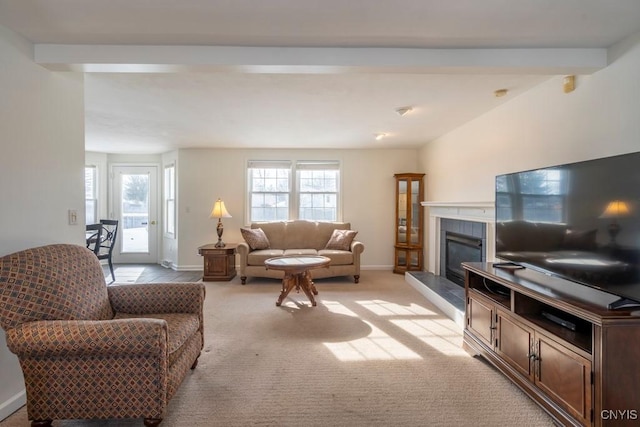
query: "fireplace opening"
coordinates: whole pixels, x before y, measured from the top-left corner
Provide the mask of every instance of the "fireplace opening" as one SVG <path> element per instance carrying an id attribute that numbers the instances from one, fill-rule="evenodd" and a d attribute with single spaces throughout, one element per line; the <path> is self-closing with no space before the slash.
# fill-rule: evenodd
<path id="1" fill-rule="evenodd" d="M 447 231 L 445 235 L 445 277 L 451 281 L 459 285 L 464 287 L 464 270 L 461 266 L 461 262 L 478 262 L 482 261 L 482 239 L 476 237 Z"/>

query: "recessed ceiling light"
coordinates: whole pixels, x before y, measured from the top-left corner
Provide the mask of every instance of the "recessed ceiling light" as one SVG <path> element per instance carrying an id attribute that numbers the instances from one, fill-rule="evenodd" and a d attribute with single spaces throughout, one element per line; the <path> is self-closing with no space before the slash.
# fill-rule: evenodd
<path id="1" fill-rule="evenodd" d="M 407 107 L 402 107 L 398 108 L 395 110 L 398 115 L 403 116 L 408 113 L 412 111 L 413 109 L 412 107 L 406 106 Z"/>
<path id="2" fill-rule="evenodd" d="M 375 133 L 374 136 L 376 140 L 380 140 L 387 136 L 387 134 L 385 133 Z"/>

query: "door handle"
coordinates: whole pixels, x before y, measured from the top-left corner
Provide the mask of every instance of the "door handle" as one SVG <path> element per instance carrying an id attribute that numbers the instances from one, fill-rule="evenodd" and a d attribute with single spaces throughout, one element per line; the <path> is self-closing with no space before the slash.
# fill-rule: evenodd
<path id="1" fill-rule="evenodd" d="M 152 222 L 151 220 L 151 225 L 156 225 L 156 221 L 154 219 Z"/>

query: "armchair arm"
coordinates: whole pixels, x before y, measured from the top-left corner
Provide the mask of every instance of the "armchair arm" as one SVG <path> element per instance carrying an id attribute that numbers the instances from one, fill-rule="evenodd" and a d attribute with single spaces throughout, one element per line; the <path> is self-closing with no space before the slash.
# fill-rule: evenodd
<path id="1" fill-rule="evenodd" d="M 8 348 L 20 358 L 84 356 L 158 356 L 167 355 L 167 324 L 165 320 L 142 318 L 139 319 L 105 320 L 96 321 L 80 320 L 57 320 L 26 322 L 6 332 L 6 340 Z"/>
<path id="2" fill-rule="evenodd" d="M 164 283 L 142 284 L 111 285 L 107 287 L 109 299 L 113 308 L 117 312 L 135 314 L 162 313 L 189 313 L 198 314 L 201 318 L 205 296 L 205 286 L 201 283 Z"/>

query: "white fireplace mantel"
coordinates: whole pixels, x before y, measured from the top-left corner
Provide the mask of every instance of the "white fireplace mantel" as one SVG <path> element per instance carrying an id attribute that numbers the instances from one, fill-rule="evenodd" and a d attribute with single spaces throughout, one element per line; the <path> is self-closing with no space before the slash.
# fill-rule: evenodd
<path id="1" fill-rule="evenodd" d="M 460 220 L 481 222 L 486 225 L 486 256 L 487 260 L 493 260 L 495 257 L 495 234 L 494 230 L 495 224 L 495 213 L 494 202 L 432 202 L 429 201 L 425 202 L 420 202 L 422 206 L 428 208 L 428 221 L 427 225 L 428 245 L 428 260 L 427 271 L 431 272 L 436 275 L 440 275 L 440 252 L 441 226 L 440 222 L 442 218 L 456 219 Z"/>

